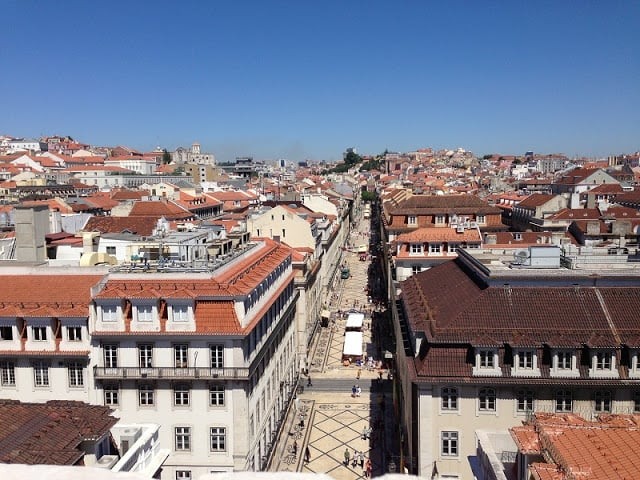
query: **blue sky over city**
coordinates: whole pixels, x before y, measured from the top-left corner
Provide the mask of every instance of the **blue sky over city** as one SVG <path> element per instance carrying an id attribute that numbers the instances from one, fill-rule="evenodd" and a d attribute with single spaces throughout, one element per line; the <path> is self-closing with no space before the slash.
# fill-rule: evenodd
<path id="1" fill-rule="evenodd" d="M 125 145 L 147 151 L 159 146 L 170 150 L 197 141 L 221 161 L 252 155 L 255 159 L 336 160 L 346 147 L 354 146 L 362 153 L 379 153 L 385 150 L 408 151 L 422 147 L 470 149 L 479 155 L 496 152 L 519 154 L 528 150 L 594 157 L 640 149 L 640 2 L 636 1 L 418 1 L 225 1 L 46 2 L 6 0 L 0 4 L 4 20 L 0 32 L 1 92 L 0 133 L 17 136 L 68 135 L 94 145 Z"/>

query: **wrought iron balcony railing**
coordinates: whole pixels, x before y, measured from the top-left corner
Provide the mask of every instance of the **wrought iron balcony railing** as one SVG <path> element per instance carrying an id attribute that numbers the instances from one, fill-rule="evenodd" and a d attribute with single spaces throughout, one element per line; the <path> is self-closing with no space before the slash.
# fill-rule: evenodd
<path id="1" fill-rule="evenodd" d="M 190 380 L 195 379 L 245 380 L 249 378 L 249 368 L 227 367 L 219 368 L 197 367 L 175 368 L 177 367 L 152 367 L 148 368 L 134 367 L 121 367 L 109 368 L 96 366 L 94 369 L 94 378 L 98 380 L 146 379 Z"/>

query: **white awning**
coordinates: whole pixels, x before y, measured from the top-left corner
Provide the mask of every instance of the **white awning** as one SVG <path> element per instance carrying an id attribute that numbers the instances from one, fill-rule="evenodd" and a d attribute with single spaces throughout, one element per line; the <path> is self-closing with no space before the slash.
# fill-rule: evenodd
<path id="1" fill-rule="evenodd" d="M 346 330 L 353 329 L 360 329 L 362 328 L 365 315 L 362 313 L 349 313 L 347 318 L 346 325 Z"/>
<path id="2" fill-rule="evenodd" d="M 343 352 L 343 356 L 361 357 L 363 352 L 363 332 L 345 332 L 345 338 Z"/>

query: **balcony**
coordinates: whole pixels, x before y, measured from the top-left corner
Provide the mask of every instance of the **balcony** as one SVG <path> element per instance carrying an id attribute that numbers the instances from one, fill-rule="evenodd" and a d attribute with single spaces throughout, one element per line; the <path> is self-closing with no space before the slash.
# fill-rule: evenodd
<path id="1" fill-rule="evenodd" d="M 169 367 L 154 367 L 150 368 L 130 367 L 118 367 L 114 368 L 94 367 L 94 378 L 98 380 L 146 379 L 188 380 L 199 379 L 240 380 L 249 380 L 249 368 L 230 367 L 218 368 L 196 367 L 179 368 Z"/>

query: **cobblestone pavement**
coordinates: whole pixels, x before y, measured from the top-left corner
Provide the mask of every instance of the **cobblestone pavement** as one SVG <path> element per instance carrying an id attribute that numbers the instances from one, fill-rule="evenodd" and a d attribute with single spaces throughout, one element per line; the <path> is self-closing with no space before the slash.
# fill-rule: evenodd
<path id="1" fill-rule="evenodd" d="M 350 269 L 351 277 L 347 279 L 340 279 L 338 274 L 327 304 L 332 314 L 329 328 L 320 328 L 313 345 L 309 376 L 323 387 L 305 386 L 304 391 L 299 393 L 290 410 L 269 471 L 295 471 L 309 473 L 325 473 L 338 480 L 365 478 L 365 469 L 358 463 L 345 463 L 345 450 L 349 451 L 350 460 L 354 458 L 354 452 L 362 452 L 364 461 L 371 459 L 373 476 L 381 475 L 387 471 L 388 442 L 394 435 L 394 419 L 389 415 L 392 411 L 391 383 L 384 377 L 380 380 L 380 370 L 376 368 L 369 369 L 351 365 L 343 366 L 342 355 L 346 317 L 344 313 L 351 309 L 364 312 L 363 341 L 368 357 L 376 358 L 379 349 L 372 339 L 371 311 L 373 306 L 369 301 L 366 290 L 370 261 L 360 261 L 358 253 L 345 249 L 343 259 Z M 352 233 L 349 242 L 354 248 L 358 245 L 369 243 L 368 226 L 362 221 Z M 355 398 L 350 391 L 352 385 L 363 384 L 363 392 Z M 370 433 L 365 440 L 362 432 L 370 429 Z M 305 451 L 308 447 L 309 459 L 305 460 Z M 303 375 L 301 382 L 307 382 Z"/>

